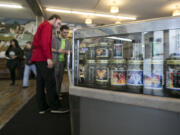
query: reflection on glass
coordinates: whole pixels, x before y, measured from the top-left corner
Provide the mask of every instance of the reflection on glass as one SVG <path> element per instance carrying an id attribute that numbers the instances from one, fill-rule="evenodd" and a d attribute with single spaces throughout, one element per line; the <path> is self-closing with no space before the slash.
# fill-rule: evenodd
<path id="1" fill-rule="evenodd" d="M 163 61 L 164 57 L 164 32 L 162 31 L 157 31 L 155 32 L 150 32 L 145 34 L 145 51 L 144 70 L 144 94 L 149 94 L 163 96 L 164 74 Z"/>

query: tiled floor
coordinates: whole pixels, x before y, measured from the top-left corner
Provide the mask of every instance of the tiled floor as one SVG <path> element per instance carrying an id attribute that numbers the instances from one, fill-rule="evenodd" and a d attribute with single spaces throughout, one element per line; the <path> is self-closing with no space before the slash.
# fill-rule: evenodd
<path id="1" fill-rule="evenodd" d="M 22 88 L 22 81 L 18 80 L 17 82 L 16 80 L 16 85 L 14 86 L 10 86 L 10 81 L 8 80 L 0 80 L 0 129 L 18 112 L 24 105 L 25 104 L 29 101 L 34 94 L 35 96 L 35 80 L 31 80 L 30 83 L 30 87 L 29 87 L 25 89 Z"/>

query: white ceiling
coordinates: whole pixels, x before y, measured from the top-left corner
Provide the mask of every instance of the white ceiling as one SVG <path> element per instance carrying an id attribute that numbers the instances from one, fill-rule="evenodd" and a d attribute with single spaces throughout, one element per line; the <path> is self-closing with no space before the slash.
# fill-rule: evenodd
<path id="1" fill-rule="evenodd" d="M 117 0 L 116 5 L 118 5 L 120 9 L 120 11 L 119 15 L 123 15 L 136 16 L 138 20 L 146 19 L 163 17 L 167 16 L 171 16 L 172 11 L 179 2 L 180 5 L 180 0 Z M 108 13 L 109 15 L 109 9 L 112 2 L 112 0 L 40 0 L 44 9 L 47 7 L 53 8 L 64 9 L 70 9 L 84 11 L 93 11 L 97 12 Z M 0 8 L 0 17 L 4 17 L 27 18 L 35 18 L 35 16 L 31 10 L 28 6 L 25 0 L 0 0 L 0 3 L 4 2 L 17 3 L 22 4 L 24 8 L 22 9 L 8 9 Z M 85 16 L 61 14 L 58 13 L 62 18 L 64 22 L 72 22 L 83 23 L 84 21 Z M 108 24 L 113 23 L 117 20 L 113 19 L 103 18 L 96 18 L 98 17 L 94 18 L 94 22 L 98 24 Z M 46 11 L 47 16 L 49 16 L 54 13 L 48 12 Z"/>
<path id="2" fill-rule="evenodd" d="M 20 4 L 24 7 L 21 9 L 14 9 L 4 8 L 0 7 L 0 17 L 9 18 L 24 18 L 31 19 L 35 19 L 35 16 L 32 11 L 29 7 L 25 0 L 0 0 L 0 3 L 7 3 L 16 4 Z"/>

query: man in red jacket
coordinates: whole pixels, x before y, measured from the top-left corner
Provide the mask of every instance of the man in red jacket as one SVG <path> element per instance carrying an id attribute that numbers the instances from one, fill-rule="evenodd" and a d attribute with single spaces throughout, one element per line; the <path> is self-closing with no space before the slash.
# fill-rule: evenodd
<path id="1" fill-rule="evenodd" d="M 64 113 L 68 112 L 68 110 L 60 106 L 60 102 L 56 93 L 56 84 L 54 74 L 54 70 L 53 65 L 51 47 L 52 49 L 52 30 L 53 28 L 57 28 L 61 26 L 61 20 L 60 16 L 56 15 L 52 15 L 49 19 L 48 21 L 45 21 L 39 25 L 39 26 L 33 40 L 33 50 L 32 54 L 31 61 L 35 63 L 37 71 L 36 88 L 36 92 L 37 100 L 39 108 L 39 112 L 40 114 L 44 114 L 49 108 L 50 107 L 52 113 Z M 46 95 L 45 93 L 45 87 L 46 89 Z M 46 97 L 47 95 L 47 100 L 46 102 Z"/>

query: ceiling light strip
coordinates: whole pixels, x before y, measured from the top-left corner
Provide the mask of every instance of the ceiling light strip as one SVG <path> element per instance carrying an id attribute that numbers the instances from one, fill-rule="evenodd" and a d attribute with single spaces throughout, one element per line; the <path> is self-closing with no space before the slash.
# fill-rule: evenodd
<path id="1" fill-rule="evenodd" d="M 64 10 L 56 9 L 46 8 L 47 11 L 57 12 L 64 13 L 72 13 L 72 12 L 68 10 Z"/>
<path id="2" fill-rule="evenodd" d="M 46 8 L 47 11 L 57 12 L 64 13 L 68 13 L 81 15 L 92 16 L 104 17 L 109 18 L 115 18 L 129 20 L 136 20 L 136 17 L 130 17 L 122 16 L 118 16 L 106 14 L 95 13 L 87 12 L 75 11 L 71 10 L 73 11 L 69 10 L 62 10 L 58 9 Z"/>
<path id="3" fill-rule="evenodd" d="M 22 6 L 21 5 L 9 4 L 0 4 L 0 7 L 13 8 L 22 8 Z"/>
<path id="4" fill-rule="evenodd" d="M 107 37 L 107 38 L 116 40 L 127 41 L 128 42 L 132 42 L 132 40 L 130 39 L 125 38 L 113 37 Z"/>
<path id="5" fill-rule="evenodd" d="M 76 11 L 72 11 L 72 14 L 76 14 L 83 15 L 92 16 L 96 15 L 94 13 L 82 12 Z"/>

